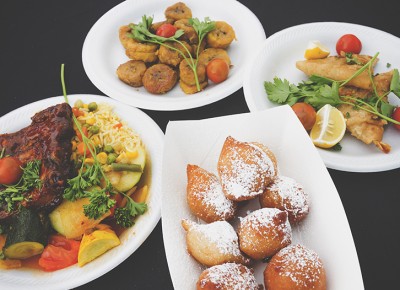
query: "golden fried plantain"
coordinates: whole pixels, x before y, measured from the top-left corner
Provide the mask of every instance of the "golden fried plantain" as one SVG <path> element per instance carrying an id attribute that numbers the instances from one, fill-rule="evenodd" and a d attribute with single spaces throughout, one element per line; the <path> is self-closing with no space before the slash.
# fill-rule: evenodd
<path id="1" fill-rule="evenodd" d="M 165 11 L 165 16 L 167 19 L 171 19 L 175 21 L 178 20 L 183 19 L 192 18 L 192 13 L 190 8 L 186 6 L 187 5 L 182 2 L 178 2 L 173 5 L 168 7 L 167 8 Z"/>
<path id="2" fill-rule="evenodd" d="M 203 63 L 206 67 L 208 63 L 212 60 L 217 58 L 225 60 L 229 66 L 231 65 L 231 61 L 229 56 L 227 52 L 223 49 L 213 48 L 208 48 L 206 49 L 200 53 L 199 58 L 199 63 Z"/>
<path id="3" fill-rule="evenodd" d="M 196 55 L 197 51 L 197 49 L 199 49 L 199 54 L 204 51 L 204 50 L 206 46 L 206 41 L 204 38 L 201 43 L 199 48 L 198 48 L 199 44 L 191 44 L 191 47 L 194 54 Z"/>
<path id="4" fill-rule="evenodd" d="M 155 64 L 147 69 L 143 77 L 143 84 L 147 91 L 154 94 L 162 94 L 167 92 L 172 89 L 175 85 L 178 79 L 178 75 L 176 71 L 169 66 L 164 64 Z"/>
<path id="5" fill-rule="evenodd" d="M 189 85 L 184 82 L 181 79 L 179 82 L 181 88 L 185 94 L 191 94 L 198 93 L 197 86 L 195 85 Z M 200 91 L 202 91 L 208 84 L 208 82 L 206 81 L 200 83 Z"/>
<path id="6" fill-rule="evenodd" d="M 131 29 L 128 25 L 126 25 L 119 28 L 119 38 L 121 42 L 121 43 L 126 50 L 127 56 L 129 52 L 130 56 L 131 55 L 136 52 L 148 53 L 152 52 L 154 53 L 158 49 L 158 45 L 157 44 L 149 43 L 142 43 L 129 36 Z"/>
<path id="7" fill-rule="evenodd" d="M 159 59 L 161 63 L 167 64 L 170 65 L 175 66 L 179 65 L 183 58 L 184 58 L 182 54 L 179 52 L 175 50 L 176 49 L 180 51 L 187 57 L 189 57 L 189 53 L 188 52 L 192 53 L 192 49 L 189 44 L 188 45 L 185 41 L 181 41 L 185 47 L 185 48 L 180 44 L 176 42 L 167 42 L 163 43 L 166 45 L 161 45 L 160 48 L 157 53 Z M 169 48 L 169 47 L 173 47 L 175 49 Z"/>
<path id="8" fill-rule="evenodd" d="M 143 84 L 142 79 L 145 72 L 147 68 L 144 62 L 142 61 L 134 60 L 130 60 L 125 63 L 120 65 L 117 69 L 117 74 L 119 79 L 123 81 L 125 83 L 133 87 L 141 87 Z"/>
<path id="9" fill-rule="evenodd" d="M 126 54 L 129 58 L 133 60 L 137 60 L 142 61 L 146 63 L 152 63 L 157 61 L 158 59 L 156 52 L 135 52 L 130 50 L 126 50 Z"/>
<path id="10" fill-rule="evenodd" d="M 207 43 L 209 47 L 216 48 L 227 48 L 232 42 L 232 41 L 236 39 L 235 33 L 232 27 L 227 23 L 223 21 L 216 21 L 216 25 L 215 29 L 208 33 L 207 36 Z"/>
<path id="11" fill-rule="evenodd" d="M 192 26 L 192 25 L 189 24 L 189 19 L 180 19 L 175 22 L 174 25 L 178 30 L 180 29 L 184 31 L 184 36 L 183 34 L 182 39 L 187 41 L 191 44 L 197 44 L 199 40 L 196 32 Z"/>
<path id="12" fill-rule="evenodd" d="M 183 59 L 185 60 L 182 60 L 179 66 L 180 79 L 188 85 L 195 85 L 196 83 L 195 76 L 193 71 L 189 64 L 188 59 Z M 206 68 L 203 64 L 199 63 L 197 66 L 197 70 L 198 80 L 201 83 L 205 81 L 206 81 Z M 195 58 L 194 61 L 196 61 Z"/>

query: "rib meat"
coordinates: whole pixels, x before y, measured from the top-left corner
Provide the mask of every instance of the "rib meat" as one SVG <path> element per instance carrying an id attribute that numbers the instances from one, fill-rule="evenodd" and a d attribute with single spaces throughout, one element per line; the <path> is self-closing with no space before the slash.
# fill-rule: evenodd
<path id="1" fill-rule="evenodd" d="M 5 154 L 18 158 L 24 164 L 33 160 L 41 160 L 40 178 L 42 182 L 41 189 L 34 189 L 29 192 L 24 193 L 24 199 L 21 203 L 22 206 L 41 210 L 49 210 L 53 208 L 61 202 L 63 192 L 67 184 L 67 179 L 71 177 L 73 164 L 70 158 L 72 151 L 71 139 L 74 134 L 71 107 L 66 103 L 62 103 L 48 108 L 35 114 L 32 118 L 32 124 L 24 128 L 17 132 L 8 134 L 0 134 L 0 152 L 5 148 Z M 15 214 L 15 212 L 8 212 L 6 205 L 0 203 L 0 220 Z"/>

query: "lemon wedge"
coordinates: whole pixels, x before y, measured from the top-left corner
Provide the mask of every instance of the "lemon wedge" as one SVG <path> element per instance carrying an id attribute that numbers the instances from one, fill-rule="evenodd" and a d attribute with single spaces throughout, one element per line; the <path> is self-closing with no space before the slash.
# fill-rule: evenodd
<path id="1" fill-rule="evenodd" d="M 316 117 L 316 121 L 314 125 L 311 130 L 310 135 L 311 139 L 315 146 L 323 148 L 331 148 L 342 140 L 346 130 L 346 121 L 342 113 L 336 108 L 328 104 L 317 111 Z"/>
<path id="2" fill-rule="evenodd" d="M 314 59 L 319 59 L 326 58 L 330 53 L 329 49 L 318 41 L 313 41 L 309 42 L 308 46 L 305 52 L 304 56 L 307 60 Z"/>

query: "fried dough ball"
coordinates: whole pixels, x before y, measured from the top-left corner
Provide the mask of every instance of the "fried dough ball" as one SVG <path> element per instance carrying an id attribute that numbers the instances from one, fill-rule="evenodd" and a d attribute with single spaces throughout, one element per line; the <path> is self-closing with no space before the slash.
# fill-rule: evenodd
<path id="1" fill-rule="evenodd" d="M 256 260 L 260 260 L 273 255 L 281 249 L 290 244 L 292 239 L 291 228 L 288 218 L 287 212 L 282 211 L 274 208 L 265 208 L 254 211 L 240 220 L 240 224 L 238 230 L 240 249 L 250 257 Z"/>
<path id="2" fill-rule="evenodd" d="M 203 271 L 200 275 L 196 285 L 196 290 L 230 290 L 234 289 L 247 290 L 261 290 L 264 288 L 260 285 L 258 285 L 252 269 L 240 264 L 232 263 L 224 263 L 226 264 L 217 265 L 207 269 Z"/>
<path id="3" fill-rule="evenodd" d="M 173 88 L 177 82 L 178 76 L 176 71 L 167 65 L 163 64 L 155 64 L 147 69 L 143 77 L 143 84 L 147 91 L 154 94 L 162 94 L 167 92 Z"/>
<path id="4" fill-rule="evenodd" d="M 199 224 L 186 220 L 182 220 L 182 226 L 187 232 L 186 239 L 187 245 L 187 249 L 190 255 L 200 263 L 208 267 L 229 262 L 233 262 L 241 264 L 249 264 L 250 260 L 242 255 L 239 249 L 239 244 L 237 234 L 231 225 L 225 221 L 218 221 L 208 224 Z"/>
<path id="5" fill-rule="evenodd" d="M 317 290 L 326 290 L 326 274 L 321 260 L 315 252 L 301 245 L 297 244 L 298 245 L 291 245 L 281 250 L 275 255 L 272 258 L 264 271 L 264 279 L 265 287 L 269 290 L 306 290 L 310 289 Z"/>
<path id="6" fill-rule="evenodd" d="M 235 216 L 237 207 L 236 203 L 226 198 L 222 191 L 222 189 L 217 176 L 203 169 L 196 165 L 187 164 L 187 201 L 191 212 L 204 221 L 208 223 L 216 221 L 226 220 L 230 220 Z"/>
<path id="7" fill-rule="evenodd" d="M 223 191 L 227 198 L 236 201 L 250 200 L 262 194 L 267 185 L 274 179 L 277 173 L 277 165 L 276 160 L 272 152 L 265 146 L 260 147 L 257 143 L 240 142 L 229 136 L 225 141 L 219 157 L 217 167 Z"/>
<path id="8" fill-rule="evenodd" d="M 186 59 L 183 59 L 180 64 L 179 67 L 179 73 L 180 79 L 184 82 L 189 85 L 194 85 L 196 84 L 194 72 L 190 66 L 190 60 Z M 197 71 L 198 81 L 201 83 L 205 81 L 206 81 L 206 68 L 203 64 L 199 63 L 196 70 Z M 195 58 L 194 61 L 196 61 Z"/>
<path id="9" fill-rule="evenodd" d="M 157 53 L 160 61 L 162 63 L 170 65 L 175 66 L 179 65 L 180 63 L 184 58 L 181 53 L 173 49 L 166 47 L 169 46 L 179 50 L 180 51 L 187 57 L 189 57 L 188 51 L 192 54 L 192 50 L 191 46 L 184 41 L 182 41 L 182 42 L 186 48 L 186 49 L 180 44 L 176 42 L 165 42 L 165 45 L 161 45 Z"/>
<path id="10" fill-rule="evenodd" d="M 285 176 L 277 176 L 268 186 L 263 193 L 259 198 L 259 200 L 261 207 L 276 208 L 287 212 L 291 224 L 297 223 L 304 219 L 307 215 L 309 211 L 309 207 L 308 196 L 304 189 L 302 185 L 297 182 L 293 179 Z"/>
<path id="11" fill-rule="evenodd" d="M 209 47 L 216 48 L 220 48 L 225 49 L 230 45 L 232 41 L 236 39 L 235 33 L 232 27 L 227 23 L 223 21 L 216 21 L 216 26 L 214 30 L 210 31 L 207 35 L 207 43 Z"/>
<path id="12" fill-rule="evenodd" d="M 125 63 L 120 65 L 117 69 L 117 74 L 119 79 L 123 81 L 125 83 L 133 87 L 141 87 L 143 84 L 142 79 L 147 68 L 144 62 L 142 61 L 130 60 Z"/>
<path id="13" fill-rule="evenodd" d="M 178 2 L 173 5 L 168 7 L 167 8 L 165 11 L 165 17 L 168 19 L 176 20 L 192 18 L 192 13 L 190 8 L 186 6 L 183 2 Z"/>
<path id="14" fill-rule="evenodd" d="M 182 90 L 185 94 L 194 94 L 199 92 L 196 85 L 189 85 L 184 82 L 181 80 L 180 79 L 179 84 Z M 204 90 L 204 88 L 209 84 L 207 83 L 209 82 L 205 81 L 201 83 L 200 84 L 200 91 Z"/>
<path id="15" fill-rule="evenodd" d="M 190 44 L 197 44 L 199 40 L 196 32 L 192 26 L 189 22 L 189 19 L 180 19 L 175 22 L 174 25 L 178 30 L 181 29 L 184 31 L 183 39 L 187 40 Z"/>
<path id="16" fill-rule="evenodd" d="M 229 56 L 227 52 L 223 49 L 213 48 L 207 48 L 200 53 L 199 58 L 199 63 L 203 63 L 206 67 L 208 63 L 212 60 L 217 58 L 225 60 L 226 62 L 229 66 L 231 65 L 231 61 Z"/>

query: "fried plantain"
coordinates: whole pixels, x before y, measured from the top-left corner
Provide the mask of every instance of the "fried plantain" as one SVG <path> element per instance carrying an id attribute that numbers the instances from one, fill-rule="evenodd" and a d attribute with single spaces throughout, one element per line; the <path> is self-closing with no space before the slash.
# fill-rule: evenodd
<path id="1" fill-rule="evenodd" d="M 140 42 L 129 36 L 131 32 L 131 28 L 127 25 L 120 27 L 119 32 L 119 37 L 120 41 L 123 46 L 127 51 L 127 56 L 129 52 L 130 56 L 131 55 L 136 52 L 148 53 L 152 52 L 154 53 L 158 49 L 158 45 L 157 44 L 149 43 L 144 43 Z"/>
<path id="2" fill-rule="evenodd" d="M 158 59 L 156 52 L 135 52 L 130 50 L 126 50 L 126 54 L 130 59 L 135 60 L 142 61 L 146 63 L 152 63 L 157 61 Z"/>
<path id="3" fill-rule="evenodd" d="M 174 25 L 177 29 L 180 29 L 184 31 L 184 36 L 183 34 L 182 39 L 187 41 L 191 44 L 197 44 L 199 39 L 197 34 L 193 27 L 189 23 L 189 19 L 180 19 L 175 22 Z"/>
<path id="4" fill-rule="evenodd" d="M 120 65 L 117 69 L 117 74 L 119 79 L 123 81 L 125 83 L 133 87 L 141 87 L 143 84 L 142 79 L 147 68 L 144 62 L 142 61 L 134 60 L 130 60 L 125 63 Z"/>
<path id="5" fill-rule="evenodd" d="M 187 59 L 183 59 L 185 60 L 182 60 L 179 66 L 180 79 L 188 85 L 195 85 L 196 83 L 195 76 L 192 68 L 191 68 Z M 197 71 L 198 81 L 201 83 L 205 81 L 206 81 L 206 68 L 203 64 L 199 63 L 197 66 Z"/>
<path id="6" fill-rule="evenodd" d="M 212 60 L 217 58 L 222 59 L 230 66 L 231 64 L 230 58 L 228 54 L 224 49 L 212 48 L 208 48 L 206 49 L 200 53 L 199 58 L 199 63 L 203 63 L 206 67 L 208 63 Z"/>
<path id="7" fill-rule="evenodd" d="M 167 19 L 171 19 L 175 21 L 177 20 L 184 19 L 192 18 L 192 13 L 190 8 L 186 6 L 187 5 L 182 2 L 178 2 L 173 5 L 168 7 L 167 8 L 165 11 L 165 16 Z"/>
<path id="8" fill-rule="evenodd" d="M 161 45 L 160 48 L 157 53 L 159 59 L 161 63 L 167 64 L 170 65 L 175 66 L 179 65 L 183 58 L 184 58 L 182 54 L 183 54 L 187 57 L 189 57 L 189 53 L 192 53 L 192 49 L 189 44 L 188 44 L 184 41 L 180 42 L 185 46 L 185 48 L 180 44 L 176 42 L 167 42 L 163 43 L 166 45 Z"/>
<path id="9" fill-rule="evenodd" d="M 184 82 L 181 80 L 180 79 L 179 84 L 181 88 L 185 94 L 194 94 L 199 92 L 196 85 L 189 85 Z M 206 81 L 200 83 L 200 91 L 204 90 L 204 89 L 208 84 L 208 82 Z"/>
<path id="10" fill-rule="evenodd" d="M 147 69 L 143 77 L 143 84 L 147 91 L 154 94 L 162 94 L 167 92 L 172 89 L 175 85 L 178 79 L 178 75 L 176 71 L 169 66 L 164 64 L 155 64 Z"/>
<path id="11" fill-rule="evenodd" d="M 209 47 L 216 48 L 222 48 L 224 49 L 228 47 L 232 42 L 232 41 L 236 39 L 235 33 L 232 27 L 227 23 L 223 21 L 216 21 L 216 25 L 215 29 L 208 33 L 207 36 L 207 43 Z"/>

